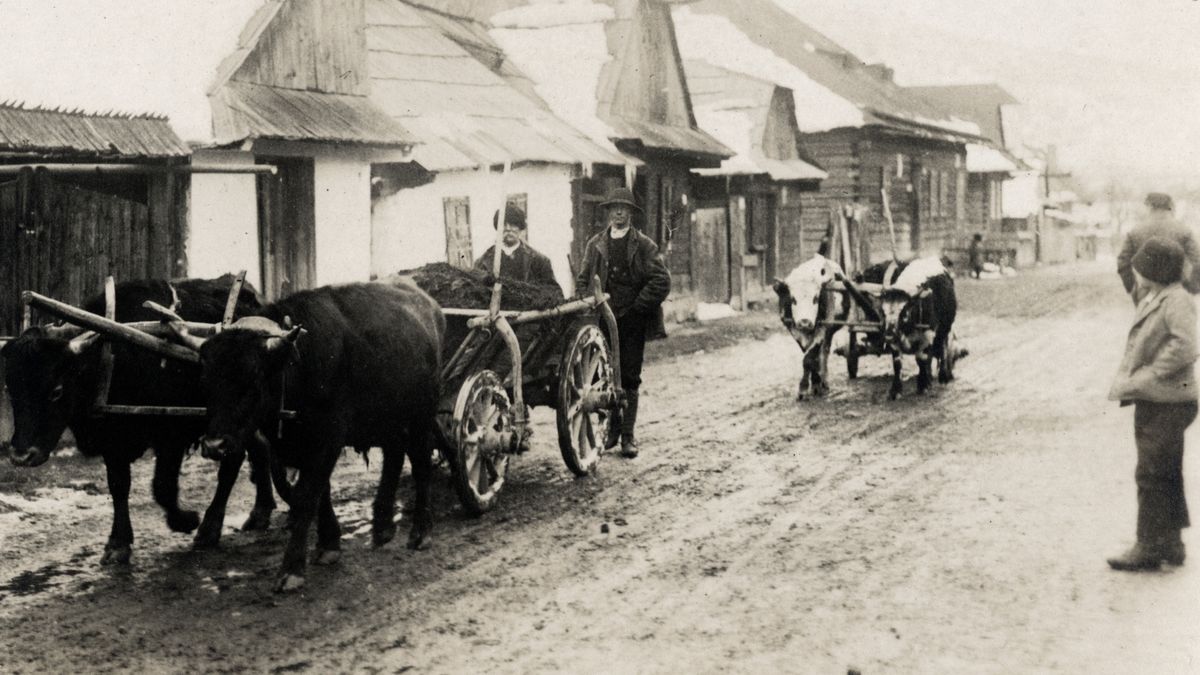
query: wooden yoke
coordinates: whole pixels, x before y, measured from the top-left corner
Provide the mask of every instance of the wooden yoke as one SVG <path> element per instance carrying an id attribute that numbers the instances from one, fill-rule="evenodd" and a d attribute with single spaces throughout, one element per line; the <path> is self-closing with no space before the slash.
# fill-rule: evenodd
<path id="1" fill-rule="evenodd" d="M 22 296 L 23 302 L 67 321 L 98 333 L 107 338 L 120 340 L 164 356 L 191 363 L 198 363 L 199 357 L 194 351 L 151 335 L 136 328 L 94 314 L 31 291 L 23 291 Z"/>
<path id="2" fill-rule="evenodd" d="M 860 307 L 871 321 L 878 322 L 882 321 L 875 307 L 859 289 L 848 279 L 840 272 L 835 271 L 834 276 L 835 280 L 841 283 L 844 289 Z"/>
<path id="3" fill-rule="evenodd" d="M 105 340 L 101 346 L 101 355 L 100 359 L 101 375 L 93 406 L 102 406 L 107 404 L 114 367 L 114 357 L 111 343 Z M 105 318 L 115 322 L 116 301 L 114 276 L 108 275 L 105 281 Z"/>

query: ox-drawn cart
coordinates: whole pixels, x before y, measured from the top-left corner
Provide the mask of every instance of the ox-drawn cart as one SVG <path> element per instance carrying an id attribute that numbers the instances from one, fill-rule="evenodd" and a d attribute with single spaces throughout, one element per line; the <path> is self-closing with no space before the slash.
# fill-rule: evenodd
<path id="1" fill-rule="evenodd" d="M 510 455 L 525 450 L 528 433 L 527 405 L 548 405 L 556 409 L 558 444 L 567 467 L 579 477 L 593 472 L 606 441 L 609 420 L 621 403 L 618 344 L 610 346 L 600 323 L 604 324 L 608 335 L 616 335 L 616 322 L 605 295 L 594 289 L 590 297 L 573 300 L 542 311 L 498 311 L 502 283 L 495 284 L 491 309 L 444 308 L 450 336 L 466 335 L 459 343 L 453 336 L 447 350 L 454 350 L 443 366 L 444 397 L 438 413 L 441 446 L 450 461 L 456 490 L 465 510 L 477 515 L 491 509 L 505 483 Z"/>

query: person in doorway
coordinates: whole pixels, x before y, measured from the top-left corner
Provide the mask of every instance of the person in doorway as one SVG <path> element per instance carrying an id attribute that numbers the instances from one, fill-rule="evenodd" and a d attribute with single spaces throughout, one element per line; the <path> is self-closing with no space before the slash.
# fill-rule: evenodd
<path id="1" fill-rule="evenodd" d="M 1185 261 L 1182 273 L 1182 285 L 1193 294 L 1200 292 L 1200 249 L 1191 231 L 1174 217 L 1174 204 L 1169 194 L 1151 192 L 1145 199 L 1147 210 L 1145 217 L 1127 235 L 1117 258 L 1117 270 L 1127 292 L 1130 293 L 1135 304 L 1141 300 L 1135 285 L 1132 267 L 1132 259 L 1146 241 L 1152 237 L 1161 237 L 1173 240 L 1183 248 Z"/>
<path id="2" fill-rule="evenodd" d="M 606 228 L 588 241 L 584 256 L 584 263 L 576 279 L 576 294 L 586 294 L 594 277 L 598 277 L 601 289 L 610 295 L 610 304 L 617 320 L 621 383 L 626 396 L 623 414 L 611 416 L 606 448 L 611 449 L 620 444 L 622 456 L 632 458 L 638 456 L 639 448 L 635 434 L 645 341 L 665 337 L 662 305 L 672 288 L 670 275 L 655 242 L 632 226 L 635 211 L 640 212 L 631 189 L 615 187 L 600 205 L 604 213 Z"/>
<path id="3" fill-rule="evenodd" d="M 1197 313 L 1193 298 L 1182 285 L 1186 251 L 1172 238 L 1150 237 L 1132 257 L 1130 262 L 1139 299 L 1123 359 L 1108 397 L 1125 405 L 1134 404 L 1134 428 L 1137 451 L 1136 479 L 1138 502 L 1136 542 L 1125 554 L 1108 559 L 1108 564 L 1115 570 L 1157 570 L 1163 562 L 1182 566 L 1186 555 L 1180 531 L 1190 525 L 1183 485 L 1182 468 L 1185 430 L 1197 416 L 1197 397 L 1194 364 L 1197 358 Z"/>
<path id="4" fill-rule="evenodd" d="M 500 275 L 501 279 L 509 279 L 541 285 L 558 285 L 549 258 L 528 245 L 522 238 L 522 234 L 527 229 L 526 214 L 521 208 L 511 204 L 506 207 L 502 237 Z M 491 274 L 493 267 L 495 246 L 493 245 L 475 262 L 474 268 Z M 498 226 L 499 212 L 494 213 L 493 223 L 494 227 Z"/>
<path id="5" fill-rule="evenodd" d="M 981 278 L 981 274 L 983 270 L 983 237 L 981 233 L 974 233 L 968 252 L 970 276 L 977 279 Z"/>

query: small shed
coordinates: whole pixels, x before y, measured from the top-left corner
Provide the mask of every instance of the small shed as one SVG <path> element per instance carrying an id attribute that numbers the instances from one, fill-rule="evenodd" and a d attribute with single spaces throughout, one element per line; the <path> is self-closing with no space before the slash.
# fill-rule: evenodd
<path id="1" fill-rule="evenodd" d="M 174 141 L 169 153 L 121 146 L 98 149 L 82 136 L 63 136 L 59 147 L 7 152 L 0 160 L 19 174 L 22 165 L 49 176 L 52 183 L 144 200 L 149 224 L 163 222 L 161 202 L 174 209 L 170 265 L 142 271 L 113 262 L 121 256 L 88 260 L 86 277 L 78 292 L 95 292 L 106 273 L 210 276 L 241 269 L 270 297 L 313 285 L 367 278 L 370 253 L 370 163 L 374 158 L 406 157 L 413 137 L 366 98 L 363 0 L 177 0 L 168 12 L 150 0 L 74 0 L 65 2 L 6 4 L 0 14 L 10 39 L 0 43 L 0 100 L 20 100 L 56 127 L 84 125 L 140 138 L 169 131 Z M 57 194 L 48 212 L 67 223 L 75 216 L 97 224 L 96 238 L 119 237 L 91 212 L 100 207 L 39 188 L 41 194 Z M 19 123 L 11 116 L 0 119 L 0 139 Z M 63 251 L 89 250 L 90 243 L 56 242 Z M 26 257 L 9 264 L 25 270 L 36 263 Z M 117 114 L 60 113 L 64 111 L 123 111 Z M 150 197 L 137 197 L 143 183 Z M 155 225 L 154 236 L 169 236 Z"/>
<path id="2" fill-rule="evenodd" d="M 702 302 L 729 302 L 735 310 L 772 296 L 770 279 L 785 276 L 808 253 L 802 243 L 800 193 L 816 191 L 827 174 L 807 158 L 801 146 L 792 91 L 777 84 L 690 59 L 684 65 L 699 125 L 737 153 L 715 169 L 693 169 L 696 209 L 693 221 L 694 237 L 712 250 L 699 291 Z"/>

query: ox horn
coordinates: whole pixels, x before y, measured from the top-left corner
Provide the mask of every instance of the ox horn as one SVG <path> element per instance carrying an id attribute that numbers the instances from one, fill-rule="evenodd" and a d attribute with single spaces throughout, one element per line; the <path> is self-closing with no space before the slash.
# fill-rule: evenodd
<path id="1" fill-rule="evenodd" d="M 294 346 L 299 338 L 308 332 L 300 326 L 294 326 L 284 334 L 271 336 L 266 340 L 266 347 L 268 351 L 274 351 L 289 346 Z"/>
<path id="2" fill-rule="evenodd" d="M 85 351 L 100 337 L 99 334 L 93 331 L 86 331 L 71 339 L 68 344 L 68 350 L 75 355 L 80 355 Z"/>

